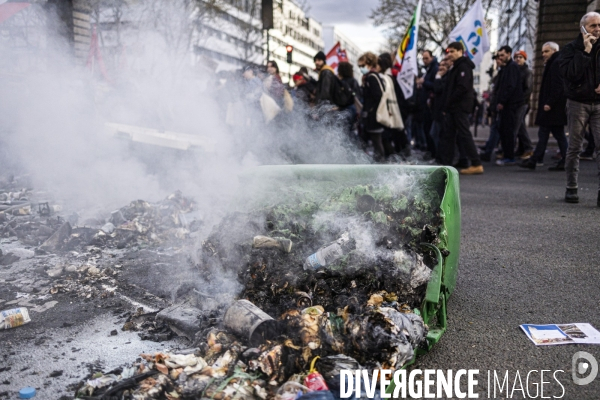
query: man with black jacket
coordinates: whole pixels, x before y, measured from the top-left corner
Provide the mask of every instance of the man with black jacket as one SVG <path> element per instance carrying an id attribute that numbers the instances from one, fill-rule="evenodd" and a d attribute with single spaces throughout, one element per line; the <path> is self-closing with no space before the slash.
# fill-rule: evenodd
<path id="1" fill-rule="evenodd" d="M 600 42 L 600 14 L 593 11 L 583 16 L 580 22 L 582 32 L 575 40 L 564 47 L 559 60 L 560 70 L 564 80 L 565 94 L 567 98 L 567 104 L 569 143 L 565 164 L 567 176 L 567 185 L 565 197 L 565 201 L 569 203 L 579 203 L 579 198 L 577 192 L 578 185 L 577 181 L 579 169 L 579 154 L 582 149 L 586 126 L 588 122 L 596 143 L 600 143 L 600 76 L 599 72 Z M 600 206 L 600 190 L 598 191 L 597 205 Z M 597 162 L 600 176 L 600 157 L 597 157 Z"/>
<path id="2" fill-rule="evenodd" d="M 513 49 L 509 46 L 502 46 L 497 53 L 498 58 L 503 65 L 498 75 L 497 86 L 497 111 L 499 112 L 500 124 L 500 137 L 504 154 L 504 158 L 497 161 L 497 165 L 504 166 L 516 165 L 515 156 L 515 133 L 518 126 L 518 112 L 524 101 L 521 74 L 517 65 L 511 58 Z"/>
<path id="3" fill-rule="evenodd" d="M 335 85 L 335 81 L 337 78 L 333 69 L 326 64 L 326 55 L 320 50 L 314 57 L 314 61 L 316 69 L 319 75 L 315 95 L 315 100 L 317 105 L 327 102 L 333 104 Z"/>
<path id="4" fill-rule="evenodd" d="M 484 172 L 470 129 L 468 114 L 472 112 L 474 100 L 473 75 L 474 64 L 469 58 L 464 56 L 464 48 L 461 42 L 453 42 L 448 45 L 447 52 L 448 58 L 453 61 L 453 66 L 447 73 L 446 97 L 443 109 L 445 120 L 445 128 L 444 133 L 440 139 L 440 156 L 442 163 L 449 165 L 453 163 L 455 147 L 458 139 L 458 144 L 464 148 L 467 157 L 471 162 L 471 166 L 460 170 L 460 173 L 465 175 L 480 174 Z"/>
<path id="5" fill-rule="evenodd" d="M 545 153 L 550 132 L 557 141 L 561 154 L 562 158 L 557 165 L 549 168 L 552 171 L 564 171 L 564 166 L 567 148 L 567 140 L 565 134 L 564 126 L 567 122 L 567 118 L 565 109 L 566 105 L 566 99 L 564 95 L 563 80 L 560 74 L 559 62 L 557 62 L 560 56 L 558 43 L 548 42 L 542 46 L 542 57 L 545 64 L 539 93 L 537 113 L 535 124 L 539 125 L 538 140 L 534 153 L 531 157 L 523 162 L 520 166 L 526 168 L 534 170 L 538 163 L 543 163 Z"/>
<path id="6" fill-rule="evenodd" d="M 513 59 L 518 66 L 521 76 L 521 81 L 523 92 L 523 103 L 519 109 L 518 126 L 516 132 L 516 136 L 518 143 L 516 156 L 526 159 L 533 155 L 533 150 L 532 143 L 526 128 L 525 119 L 529 110 L 529 105 L 531 96 L 533 89 L 533 73 L 526 63 L 527 59 L 527 52 L 520 50 L 514 53 Z"/>
<path id="7" fill-rule="evenodd" d="M 437 58 L 433 56 L 431 50 L 424 50 L 422 53 L 422 60 L 426 70 L 426 73 L 421 77 L 417 79 L 417 86 L 421 86 L 422 96 L 423 120 L 423 127 L 427 143 L 427 148 L 430 153 L 435 156 L 436 147 L 432 137 L 430 135 L 431 128 L 433 121 L 431 106 L 431 103 L 433 96 L 435 77 L 438 71 L 439 65 Z"/>

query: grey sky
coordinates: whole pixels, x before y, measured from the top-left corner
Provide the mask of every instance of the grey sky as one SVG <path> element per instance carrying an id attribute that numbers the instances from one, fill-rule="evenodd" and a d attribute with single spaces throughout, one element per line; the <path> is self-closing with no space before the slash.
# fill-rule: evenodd
<path id="1" fill-rule="evenodd" d="M 309 15 L 325 25 L 334 25 L 364 51 L 368 50 L 378 52 L 386 42 L 381 28 L 374 27 L 370 18 L 371 10 L 377 7 L 380 0 L 309 0 L 307 2 L 310 6 Z"/>

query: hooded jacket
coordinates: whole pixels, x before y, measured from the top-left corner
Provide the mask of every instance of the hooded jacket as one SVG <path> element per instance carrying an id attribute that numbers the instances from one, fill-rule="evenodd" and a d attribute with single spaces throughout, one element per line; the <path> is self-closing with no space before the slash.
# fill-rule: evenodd
<path id="1" fill-rule="evenodd" d="M 316 90 L 315 97 L 317 104 L 326 101 L 333 103 L 334 92 L 333 92 L 335 88 L 334 84 L 335 84 L 334 80 L 337 79 L 335 73 L 331 67 L 325 64 L 319 72 L 319 77 Z"/>
<path id="2" fill-rule="evenodd" d="M 460 112 L 471 113 L 473 109 L 474 99 L 473 75 L 474 63 L 468 57 L 464 56 L 459 58 L 454 62 L 453 66 L 447 74 L 448 76 L 445 91 L 446 96 L 443 111 L 449 113 Z"/>
<path id="3" fill-rule="evenodd" d="M 540 88 L 537 113 L 535 123 L 542 126 L 565 125 L 567 122 L 566 109 L 566 99 L 564 95 L 564 84 L 560 72 L 559 59 L 561 55 L 560 52 L 555 52 L 545 64 Z M 551 111 L 544 111 L 544 105 L 550 106 Z"/>
<path id="4" fill-rule="evenodd" d="M 600 75 L 598 59 L 600 52 L 600 40 L 597 40 L 589 54 L 584 51 L 583 37 L 580 33 L 577 38 L 572 42 L 568 44 L 560 51 L 561 55 L 558 61 L 560 66 L 560 71 L 564 81 L 564 89 L 566 97 L 571 100 L 584 103 L 600 102 L 600 95 L 595 93 L 595 89 L 600 82 Z"/>

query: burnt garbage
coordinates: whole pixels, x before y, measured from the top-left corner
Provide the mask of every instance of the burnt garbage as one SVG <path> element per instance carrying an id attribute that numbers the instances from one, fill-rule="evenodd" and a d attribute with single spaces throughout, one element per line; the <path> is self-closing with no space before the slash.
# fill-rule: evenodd
<path id="1" fill-rule="evenodd" d="M 228 214 L 202 242 L 198 250 L 196 267 L 206 287 L 189 291 L 186 302 L 195 297 L 195 303 L 182 318 L 168 311 L 172 327 L 187 320 L 197 332 L 192 343 L 196 346 L 189 366 L 173 361 L 181 356 L 177 350 L 142 356 L 143 360 L 132 365 L 140 379 L 134 385 L 124 377 L 111 377 L 111 383 L 103 388 L 93 388 L 89 380 L 79 389 L 97 398 L 108 393 L 125 398 L 263 398 L 290 399 L 315 394 L 307 385 L 307 378 L 318 371 L 328 388 L 334 392 L 339 386 L 339 370 L 344 369 L 400 369 L 412 360 L 418 347 L 426 345 L 428 328 L 415 310 L 422 304 L 431 272 L 437 261 L 435 255 L 426 244 L 440 244 L 442 220 L 440 204 L 444 189 L 434 182 L 418 182 L 420 190 L 412 190 L 384 183 L 346 185 L 320 192 L 318 196 L 301 188 L 287 188 L 287 202 L 271 192 L 265 194 L 280 200 Z M 216 283 L 218 273 L 235 273 L 239 289 L 232 302 Z M 130 382 L 127 387 L 119 386 L 122 381 Z"/>

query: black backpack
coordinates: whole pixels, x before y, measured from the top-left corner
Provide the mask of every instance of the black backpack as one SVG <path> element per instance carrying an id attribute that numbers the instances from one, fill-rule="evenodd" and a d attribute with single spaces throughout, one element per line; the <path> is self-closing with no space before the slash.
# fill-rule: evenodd
<path id="1" fill-rule="evenodd" d="M 334 80 L 333 103 L 339 107 L 347 107 L 354 104 L 354 94 L 352 90 L 346 82 L 344 82 L 336 76 Z"/>

